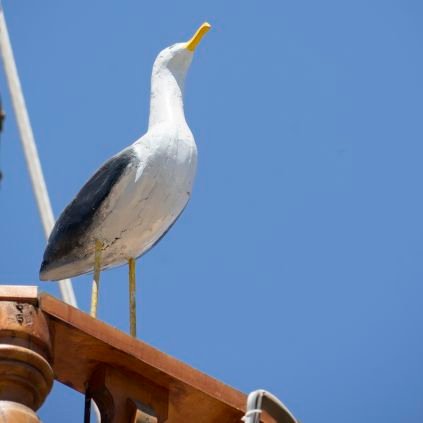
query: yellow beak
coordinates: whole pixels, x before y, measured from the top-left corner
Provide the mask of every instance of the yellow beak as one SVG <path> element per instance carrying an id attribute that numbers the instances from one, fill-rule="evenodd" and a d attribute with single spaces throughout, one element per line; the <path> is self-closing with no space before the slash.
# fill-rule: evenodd
<path id="1" fill-rule="evenodd" d="M 189 51 L 194 52 L 195 49 L 205 34 L 211 29 L 211 25 L 205 21 L 198 29 L 191 39 L 187 42 L 186 47 Z"/>

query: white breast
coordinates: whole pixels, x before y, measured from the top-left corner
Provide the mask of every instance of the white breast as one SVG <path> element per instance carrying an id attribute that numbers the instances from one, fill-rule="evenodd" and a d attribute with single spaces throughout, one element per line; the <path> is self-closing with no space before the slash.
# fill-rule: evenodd
<path id="1" fill-rule="evenodd" d="M 188 128 L 187 129 L 170 135 L 169 130 L 149 132 L 132 146 L 133 152 L 139 158 L 139 163 L 133 165 L 113 190 L 109 198 L 102 208 L 100 218 L 101 224 L 96 228 L 91 236 L 104 242 L 103 260 L 109 267 L 124 263 L 131 257 L 138 257 L 152 247 L 169 228 L 183 210 L 190 198 L 197 165 L 197 152 L 195 142 Z"/>

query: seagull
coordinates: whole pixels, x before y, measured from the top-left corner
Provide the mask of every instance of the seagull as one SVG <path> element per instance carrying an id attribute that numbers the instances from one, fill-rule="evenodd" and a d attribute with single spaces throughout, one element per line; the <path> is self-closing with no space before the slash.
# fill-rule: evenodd
<path id="1" fill-rule="evenodd" d="M 135 270 L 135 260 L 144 254 L 160 241 L 182 213 L 190 199 L 197 166 L 197 149 L 193 135 L 185 119 L 183 103 L 184 82 L 196 48 L 204 35 L 212 26 L 205 21 L 188 42 L 174 44 L 160 52 L 154 63 L 152 72 L 150 110 L 148 129 L 145 135 L 104 163 L 85 184 L 76 196 L 60 215 L 50 235 L 40 269 L 40 280 L 58 280 L 94 272 L 92 291 L 91 315 L 96 317 L 100 276 L 101 270 L 129 263 L 130 334 L 136 337 Z"/>

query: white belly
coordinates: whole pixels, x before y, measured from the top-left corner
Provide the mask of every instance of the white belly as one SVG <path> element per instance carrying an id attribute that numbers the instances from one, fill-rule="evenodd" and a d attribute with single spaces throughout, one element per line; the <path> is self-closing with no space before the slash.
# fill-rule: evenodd
<path id="1" fill-rule="evenodd" d="M 90 236 L 93 240 L 98 239 L 103 243 L 102 262 L 104 267 L 110 267 L 125 263 L 128 259 L 140 256 L 153 246 L 169 228 L 183 210 L 190 197 L 196 170 L 197 158 L 196 146 L 192 137 L 168 139 L 155 139 L 151 137 L 144 137 L 133 146 L 140 160 L 139 166 L 133 166 L 127 174 L 120 180 L 118 184 L 102 207 L 99 215 L 98 226 L 94 228 Z"/>

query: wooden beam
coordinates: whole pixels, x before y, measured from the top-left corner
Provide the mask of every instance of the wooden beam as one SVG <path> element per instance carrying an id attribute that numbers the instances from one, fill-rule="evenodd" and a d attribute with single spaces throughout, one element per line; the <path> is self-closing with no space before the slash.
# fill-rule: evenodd
<path id="1" fill-rule="evenodd" d="M 177 423 L 195 422 L 208 423 L 239 423 L 245 411 L 246 396 L 242 393 L 193 368 L 145 343 L 126 334 L 46 294 L 41 294 L 40 299 L 40 309 L 47 318 L 52 336 L 53 354 L 53 367 L 56 379 L 82 393 L 89 387 L 94 390 L 103 384 L 104 389 L 101 395 L 115 398 L 114 412 L 118 414 L 124 399 L 130 409 L 130 403 L 140 403 L 152 409 L 157 416 L 158 422 Z M 128 398 L 120 398 L 116 390 L 118 386 L 122 395 Z M 103 411 L 109 416 L 114 413 L 109 410 Z M 117 422 L 116 418 L 110 418 L 110 422 Z M 135 415 L 130 417 L 137 422 Z M 264 422 L 272 420 L 263 419 Z M 106 399 L 105 403 L 110 404 Z"/>

